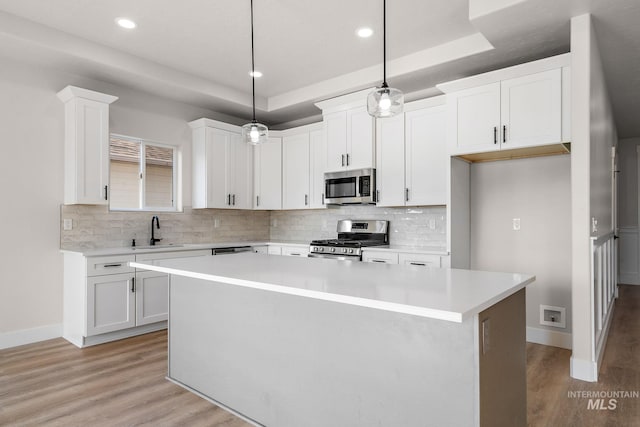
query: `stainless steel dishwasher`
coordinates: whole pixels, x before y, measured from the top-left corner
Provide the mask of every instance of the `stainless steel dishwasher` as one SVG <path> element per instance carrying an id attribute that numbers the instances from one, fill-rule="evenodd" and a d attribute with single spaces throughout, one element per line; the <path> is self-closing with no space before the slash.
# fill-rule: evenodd
<path id="1" fill-rule="evenodd" d="M 212 248 L 212 255 L 220 255 L 235 254 L 244 252 L 248 252 L 252 251 L 252 247 L 250 246 L 232 246 L 230 247 Z"/>

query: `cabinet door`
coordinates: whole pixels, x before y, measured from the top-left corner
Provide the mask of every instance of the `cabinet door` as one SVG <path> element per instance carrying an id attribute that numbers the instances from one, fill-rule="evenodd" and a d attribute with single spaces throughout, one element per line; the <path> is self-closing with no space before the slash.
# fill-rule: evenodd
<path id="1" fill-rule="evenodd" d="M 501 85 L 501 93 L 502 149 L 558 143 L 562 141 L 562 120 L 561 113 L 562 105 L 561 68 L 503 81 Z"/>
<path id="2" fill-rule="evenodd" d="M 138 326 L 162 321 L 168 319 L 168 274 L 151 271 L 136 272 L 135 295 L 136 293 L 136 325 Z"/>
<path id="3" fill-rule="evenodd" d="M 230 145 L 231 141 L 231 136 L 230 132 L 218 129 L 206 127 L 206 176 L 207 182 L 207 208 L 230 208 L 230 202 L 231 176 L 229 172 L 229 166 L 233 159 L 230 154 L 231 149 Z"/>
<path id="4" fill-rule="evenodd" d="M 100 334 L 128 328 L 135 326 L 135 293 L 133 287 L 134 274 L 116 274 L 112 275 L 87 277 L 87 336 Z"/>
<path id="5" fill-rule="evenodd" d="M 362 254 L 362 262 L 380 263 L 393 264 L 398 264 L 398 253 L 389 251 L 368 251 L 364 250 Z"/>
<path id="6" fill-rule="evenodd" d="M 440 256 L 438 255 L 422 254 L 406 253 L 399 253 L 399 264 L 416 266 L 431 267 L 441 267 Z"/>
<path id="7" fill-rule="evenodd" d="M 377 206 L 403 206 L 405 202 L 405 125 L 404 113 L 393 117 L 381 119 L 376 121 L 376 142 L 377 146 L 376 153 L 377 157 L 376 182 L 378 193 Z"/>
<path id="8" fill-rule="evenodd" d="M 108 204 L 109 154 L 109 104 L 81 98 L 75 100 L 66 104 L 67 125 L 66 138 L 73 138 L 73 143 L 67 140 L 65 157 L 69 167 L 65 169 L 65 203 L 104 205 Z"/>
<path id="9" fill-rule="evenodd" d="M 283 158 L 283 209 L 304 209 L 309 207 L 309 178 L 310 174 L 309 153 L 309 134 L 305 133 L 299 135 L 284 137 L 282 142 Z"/>
<path id="10" fill-rule="evenodd" d="M 425 205 L 445 205 L 447 199 L 446 180 L 446 166 L 449 159 L 446 150 L 446 125 L 445 121 L 446 111 L 445 106 L 439 106 L 408 112 L 405 115 L 406 135 L 405 139 L 406 159 L 405 171 L 406 177 L 406 205 L 410 206 Z"/>
<path id="11" fill-rule="evenodd" d="M 282 255 L 282 246 L 277 246 L 269 245 L 267 251 L 268 254 L 271 255 Z"/>
<path id="12" fill-rule="evenodd" d="M 346 167 L 347 141 L 347 111 L 341 111 L 325 115 L 323 118 L 324 136 L 326 141 L 327 153 L 326 159 L 327 163 L 327 170 L 324 172 L 330 172 L 342 170 Z"/>
<path id="13" fill-rule="evenodd" d="M 290 256 L 307 257 L 309 252 L 308 247 L 288 246 L 282 246 L 281 251 L 281 255 L 288 256 Z"/>
<path id="14" fill-rule="evenodd" d="M 310 208 L 323 208 L 327 205 L 324 204 L 324 173 L 326 169 L 326 148 L 322 130 L 309 132 L 310 158 Z"/>
<path id="15" fill-rule="evenodd" d="M 277 210 L 282 209 L 282 145 L 281 138 L 270 137 L 266 143 L 254 147 L 254 186 L 255 196 L 253 200 L 254 209 Z"/>
<path id="16" fill-rule="evenodd" d="M 374 142 L 373 138 L 374 126 L 374 118 L 369 115 L 366 108 L 347 110 L 347 150 L 346 167 L 350 170 L 374 167 Z"/>
<path id="17" fill-rule="evenodd" d="M 251 209 L 253 202 L 253 151 L 252 146 L 242 141 L 240 134 L 231 133 L 230 138 L 230 145 L 233 149 L 233 170 L 231 171 L 233 188 L 230 190 L 231 196 L 231 207 L 237 209 Z"/>
<path id="18" fill-rule="evenodd" d="M 450 150 L 452 154 L 474 153 L 500 150 L 500 82 L 456 92 L 448 96 L 448 107 L 449 114 L 448 125 L 451 130 L 450 141 Z"/>

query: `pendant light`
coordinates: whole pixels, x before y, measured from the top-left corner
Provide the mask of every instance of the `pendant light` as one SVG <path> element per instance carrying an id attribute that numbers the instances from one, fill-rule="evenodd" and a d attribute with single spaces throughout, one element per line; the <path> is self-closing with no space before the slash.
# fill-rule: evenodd
<path id="1" fill-rule="evenodd" d="M 267 142 L 268 136 L 268 129 L 266 125 L 257 122 L 255 112 L 255 72 L 254 49 L 253 0 L 250 1 L 251 10 L 251 57 L 252 69 L 251 73 L 252 81 L 252 109 L 253 113 L 252 117 L 252 121 L 242 126 L 242 137 L 245 142 L 252 145 L 258 145 Z"/>
<path id="2" fill-rule="evenodd" d="M 400 90 L 388 87 L 386 80 L 386 0 L 383 0 L 383 81 L 381 86 L 370 93 L 367 99 L 367 109 L 369 114 L 374 117 L 379 118 L 391 117 L 403 111 L 404 95 Z"/>

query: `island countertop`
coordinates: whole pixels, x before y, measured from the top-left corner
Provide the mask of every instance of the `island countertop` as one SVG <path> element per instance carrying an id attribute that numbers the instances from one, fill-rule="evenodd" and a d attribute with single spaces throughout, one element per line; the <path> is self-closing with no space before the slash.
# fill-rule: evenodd
<path id="1" fill-rule="evenodd" d="M 316 258 L 285 257 L 251 253 L 208 257 L 201 257 L 160 261 L 154 265 L 144 262 L 130 262 L 132 267 L 263 290 L 390 311 L 455 322 L 460 322 L 482 311 L 516 292 L 535 280 L 534 275 L 475 271 L 471 270 L 431 268 L 397 265 L 367 263 Z"/>

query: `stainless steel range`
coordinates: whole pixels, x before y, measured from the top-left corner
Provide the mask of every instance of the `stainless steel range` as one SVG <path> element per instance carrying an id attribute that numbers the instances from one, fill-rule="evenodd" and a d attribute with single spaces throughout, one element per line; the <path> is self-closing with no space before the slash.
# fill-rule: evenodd
<path id="1" fill-rule="evenodd" d="M 389 222 L 385 220 L 339 220 L 337 226 L 338 238 L 326 240 L 313 240 L 310 245 L 309 257 L 317 257 L 359 261 L 361 260 L 362 248 L 373 246 L 381 246 L 388 245 L 388 230 Z"/>

